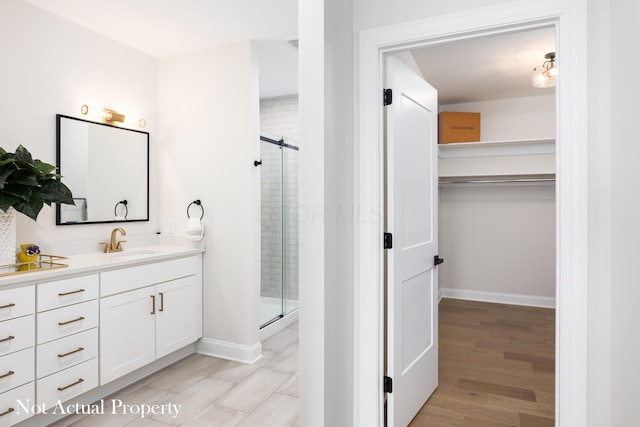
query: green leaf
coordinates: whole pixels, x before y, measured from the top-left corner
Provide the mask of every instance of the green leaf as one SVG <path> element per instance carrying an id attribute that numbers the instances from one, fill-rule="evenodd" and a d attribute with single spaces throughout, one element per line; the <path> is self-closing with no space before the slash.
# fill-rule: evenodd
<path id="1" fill-rule="evenodd" d="M 14 196 L 7 195 L 2 193 L 0 193 L 0 211 L 1 209 L 4 213 L 5 212 L 12 206 L 16 203 L 20 202 L 20 199 Z"/>
<path id="2" fill-rule="evenodd" d="M 34 166 L 45 175 L 49 174 L 55 170 L 56 170 L 56 166 L 43 162 L 37 159 L 35 160 L 34 161 Z"/>
<path id="3" fill-rule="evenodd" d="M 3 188 L 7 178 L 13 171 L 11 170 L 9 170 L 0 174 L 0 189 L 2 189 Z"/>
<path id="4" fill-rule="evenodd" d="M 43 201 L 48 204 L 55 203 L 67 204 L 71 205 L 75 205 L 73 198 L 72 193 L 69 188 L 60 181 L 53 179 L 42 181 L 42 189 Z"/>
<path id="5" fill-rule="evenodd" d="M 26 162 L 30 164 L 33 163 L 33 159 L 31 153 L 25 148 L 21 145 L 19 145 L 15 152 L 15 158 L 22 161 Z"/>
<path id="6" fill-rule="evenodd" d="M 14 163 L 14 164 L 18 170 L 30 173 L 36 175 L 38 175 L 43 176 L 43 175 L 40 170 L 35 167 L 34 165 L 23 160 L 20 160 L 16 159 Z"/>
<path id="7" fill-rule="evenodd" d="M 12 157 L 9 157 L 9 158 L 2 160 L 0 160 L 0 167 L 4 167 L 6 165 L 10 164 L 14 164 L 16 160 Z M 15 167 L 12 168 L 15 169 Z"/>
<path id="8" fill-rule="evenodd" d="M 14 153 L 8 153 L 0 147 L 0 209 L 6 210 L 11 207 L 35 220 L 44 204 L 58 203 L 67 204 L 74 204 L 71 191 L 59 180 L 60 175 L 56 174 L 56 167 L 38 159 L 34 160 L 30 152 L 20 144 Z"/>
<path id="9" fill-rule="evenodd" d="M 29 201 L 19 201 L 13 205 L 16 210 L 35 220 L 37 219 L 37 217 L 43 206 L 43 201 L 41 193 L 34 192 L 31 197 Z"/>
<path id="10" fill-rule="evenodd" d="M 36 187 L 40 185 L 36 176 L 32 172 L 21 170 L 15 171 L 11 175 L 6 181 L 11 184 L 19 184 L 29 186 L 34 186 Z"/>
<path id="11" fill-rule="evenodd" d="M 3 188 L 2 193 L 8 195 L 17 197 L 20 199 L 25 201 L 29 201 L 32 196 L 33 190 L 34 187 L 17 184 L 12 184 L 6 183 Z"/>

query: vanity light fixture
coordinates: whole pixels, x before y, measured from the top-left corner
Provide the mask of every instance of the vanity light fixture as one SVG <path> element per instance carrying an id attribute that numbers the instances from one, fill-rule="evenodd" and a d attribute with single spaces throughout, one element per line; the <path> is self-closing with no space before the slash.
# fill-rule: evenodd
<path id="1" fill-rule="evenodd" d="M 103 113 L 104 121 L 110 123 L 118 122 L 123 123 L 125 122 L 125 115 L 116 112 L 116 111 L 108 109 L 103 109 Z"/>
<path id="2" fill-rule="evenodd" d="M 113 110 L 106 108 L 96 114 L 100 116 L 104 122 L 110 124 L 115 125 L 118 123 L 126 123 L 132 125 L 136 125 L 142 128 L 146 126 L 146 119 L 141 119 L 137 122 L 133 122 L 126 119 L 125 115 L 117 112 Z M 81 113 L 86 116 L 91 110 L 89 106 L 85 104 L 81 106 Z"/>
<path id="3" fill-rule="evenodd" d="M 555 52 L 550 52 L 545 55 L 545 62 L 540 66 L 534 68 L 532 74 L 532 83 L 534 87 L 539 88 L 545 88 L 554 87 L 557 73 L 557 70 L 555 66 Z"/>

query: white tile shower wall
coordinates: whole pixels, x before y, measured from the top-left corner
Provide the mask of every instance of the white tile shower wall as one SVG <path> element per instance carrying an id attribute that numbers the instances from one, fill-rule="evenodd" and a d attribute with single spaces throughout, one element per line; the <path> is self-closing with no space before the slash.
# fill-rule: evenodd
<path id="1" fill-rule="evenodd" d="M 298 100 L 298 95 L 261 99 L 260 104 L 260 121 L 261 131 L 266 132 L 277 137 L 284 137 L 295 141 L 293 145 L 299 146 Z"/>
<path id="2" fill-rule="evenodd" d="M 281 150 L 278 146 L 261 141 L 261 157 L 262 161 L 261 172 L 261 296 L 265 297 L 282 298 L 282 226 L 281 163 Z"/>
<path id="3" fill-rule="evenodd" d="M 282 158 L 279 147 L 262 142 L 261 154 L 263 162 L 261 174 L 261 296 L 281 298 L 283 293 L 283 268 L 284 274 L 285 297 L 289 300 L 298 300 L 298 152 L 286 148 Z M 284 137 L 290 144 L 298 146 L 298 95 L 264 99 L 260 103 L 261 131 L 277 138 Z M 282 188 L 282 161 L 285 161 L 285 182 Z M 286 226 L 283 240 L 283 219 Z M 283 261 L 283 242 L 285 254 Z"/>

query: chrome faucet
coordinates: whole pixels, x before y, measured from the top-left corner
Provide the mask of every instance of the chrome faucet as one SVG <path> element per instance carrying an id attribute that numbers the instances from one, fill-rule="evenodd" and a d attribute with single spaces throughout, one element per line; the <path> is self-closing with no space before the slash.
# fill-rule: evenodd
<path id="1" fill-rule="evenodd" d="M 102 242 L 105 246 L 104 253 L 119 252 L 123 250 L 122 245 L 127 240 L 116 241 L 116 235 L 119 230 L 122 236 L 126 235 L 125 229 L 118 227 L 113 229 L 111 233 L 110 240 L 109 242 Z"/>

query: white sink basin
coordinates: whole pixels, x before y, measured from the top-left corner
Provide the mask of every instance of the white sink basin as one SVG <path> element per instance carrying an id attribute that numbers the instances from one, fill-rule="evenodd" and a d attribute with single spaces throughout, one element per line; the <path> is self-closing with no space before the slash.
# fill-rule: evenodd
<path id="1" fill-rule="evenodd" d="M 133 250 L 120 252 L 112 253 L 107 254 L 108 258 L 115 260 L 127 260 L 143 258 L 149 257 L 155 255 L 163 253 L 160 251 L 145 249 L 140 250 Z"/>

